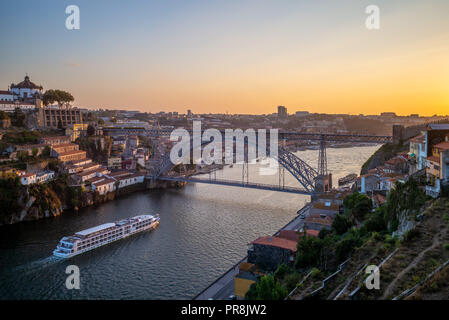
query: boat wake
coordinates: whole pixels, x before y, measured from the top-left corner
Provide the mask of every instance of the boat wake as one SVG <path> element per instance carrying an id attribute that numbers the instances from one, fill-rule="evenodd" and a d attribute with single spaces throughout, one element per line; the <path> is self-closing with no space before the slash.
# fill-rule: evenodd
<path id="1" fill-rule="evenodd" d="M 35 271 L 41 270 L 62 261 L 64 261 L 64 259 L 56 257 L 57 256 L 50 256 L 45 258 L 34 261 L 15 267 L 11 270 L 12 273 L 16 273 L 19 272 L 23 274 L 27 274 L 31 273 Z"/>

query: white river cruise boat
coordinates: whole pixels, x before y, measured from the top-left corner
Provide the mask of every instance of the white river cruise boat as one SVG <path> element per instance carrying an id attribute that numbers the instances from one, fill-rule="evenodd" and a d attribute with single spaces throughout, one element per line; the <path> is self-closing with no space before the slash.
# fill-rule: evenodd
<path id="1" fill-rule="evenodd" d="M 75 233 L 73 236 L 63 237 L 58 244 L 56 249 L 53 251 L 53 255 L 63 258 L 69 258 L 118 240 L 143 231 L 157 227 L 159 223 L 159 215 L 141 215 L 111 223 L 108 223 L 101 225 Z"/>

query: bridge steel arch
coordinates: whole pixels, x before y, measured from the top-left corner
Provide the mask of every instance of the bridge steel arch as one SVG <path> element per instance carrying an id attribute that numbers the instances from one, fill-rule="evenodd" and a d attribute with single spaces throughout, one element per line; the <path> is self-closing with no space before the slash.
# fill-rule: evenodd
<path id="1" fill-rule="evenodd" d="M 312 167 L 293 153 L 284 148 L 279 146 L 278 149 L 278 156 L 274 158 L 278 163 L 281 166 L 287 170 L 300 184 L 304 189 L 305 193 L 311 194 L 315 194 L 315 181 L 318 176 L 318 172 Z M 173 164 L 170 158 L 170 153 L 167 153 L 162 159 L 162 160 L 154 172 L 152 179 L 155 181 L 164 175 L 163 174 L 172 170 L 177 164 Z M 200 148 L 212 142 L 210 141 L 202 141 Z M 193 138 L 190 138 L 190 151 L 193 151 Z M 248 145 L 248 139 L 244 139 L 245 145 Z"/>

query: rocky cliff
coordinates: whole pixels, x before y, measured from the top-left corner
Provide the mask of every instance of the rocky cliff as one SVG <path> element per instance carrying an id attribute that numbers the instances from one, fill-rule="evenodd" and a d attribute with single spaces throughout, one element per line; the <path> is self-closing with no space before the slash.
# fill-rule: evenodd
<path id="1" fill-rule="evenodd" d="M 3 209 L 0 215 L 0 225 L 17 223 L 23 221 L 29 221 L 53 217 L 60 215 L 63 210 L 63 206 L 59 198 L 54 191 L 48 188 L 42 188 L 42 186 L 36 185 L 31 187 L 19 186 L 18 185 L 16 190 L 12 189 L 8 194 L 13 196 L 7 200 L 3 198 L 1 200 L 1 206 Z"/>

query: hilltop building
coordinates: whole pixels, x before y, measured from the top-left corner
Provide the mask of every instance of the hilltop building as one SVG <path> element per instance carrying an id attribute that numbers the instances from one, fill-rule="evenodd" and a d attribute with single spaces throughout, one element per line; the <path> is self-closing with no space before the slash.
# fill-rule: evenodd
<path id="1" fill-rule="evenodd" d="M 0 111 L 12 112 L 17 108 L 29 112 L 36 112 L 35 117 L 36 125 L 41 128 L 55 128 L 59 127 L 66 128 L 70 125 L 83 123 L 81 110 L 75 107 L 69 106 L 43 106 L 42 100 L 43 98 L 43 87 L 32 82 L 27 74 L 23 81 L 17 84 L 12 83 L 8 89 L 0 91 Z"/>
<path id="2" fill-rule="evenodd" d="M 288 116 L 287 109 L 285 106 L 278 106 L 278 117 L 281 118 L 286 118 Z"/>

